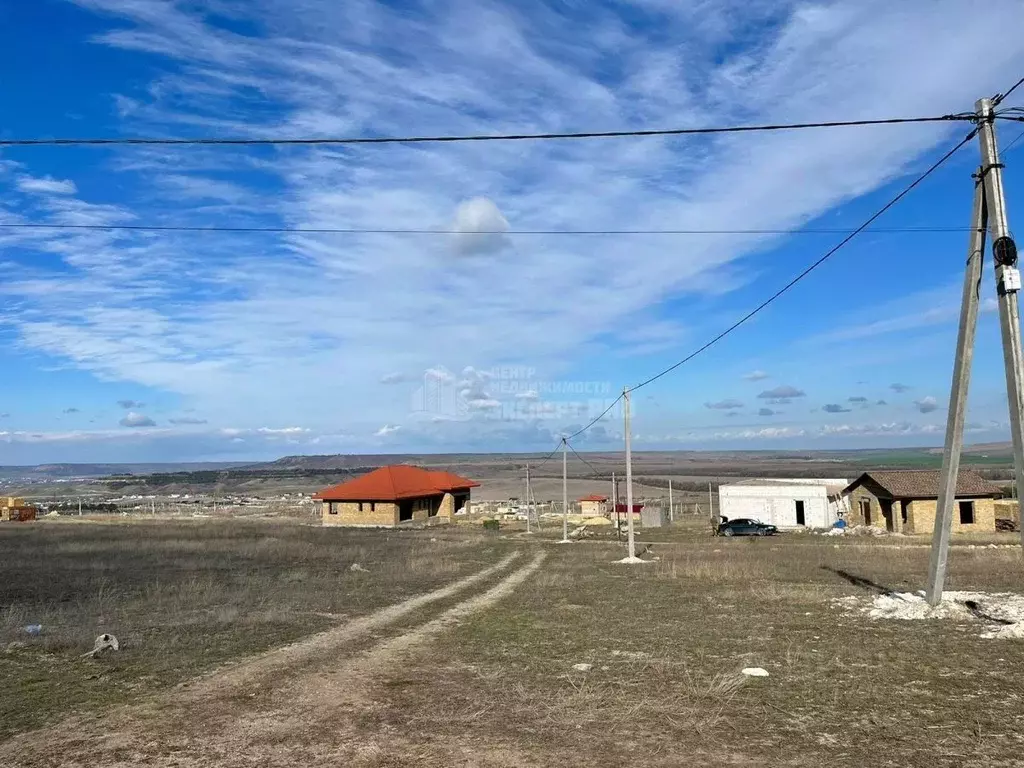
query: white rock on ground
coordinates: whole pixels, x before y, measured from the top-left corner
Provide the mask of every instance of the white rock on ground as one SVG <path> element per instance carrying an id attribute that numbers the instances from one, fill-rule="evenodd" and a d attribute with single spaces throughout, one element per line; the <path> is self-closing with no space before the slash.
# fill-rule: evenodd
<path id="1" fill-rule="evenodd" d="M 585 672 L 590 671 L 593 667 L 593 665 L 588 663 L 578 663 L 573 665 L 573 670 L 581 672 Z"/>
<path id="2" fill-rule="evenodd" d="M 758 667 L 749 667 L 741 670 L 741 674 L 750 677 L 768 677 L 769 673 L 765 669 Z"/>
<path id="3" fill-rule="evenodd" d="M 1024 595 L 1008 593 L 991 593 L 960 591 L 946 591 L 940 604 L 932 608 L 926 601 L 923 592 L 913 593 L 889 593 L 875 596 L 869 600 L 850 596 L 834 600 L 832 604 L 847 610 L 858 609 L 875 619 L 917 620 L 936 619 L 945 619 L 957 621 L 976 621 L 988 626 L 980 637 L 988 639 L 1024 639 Z"/>

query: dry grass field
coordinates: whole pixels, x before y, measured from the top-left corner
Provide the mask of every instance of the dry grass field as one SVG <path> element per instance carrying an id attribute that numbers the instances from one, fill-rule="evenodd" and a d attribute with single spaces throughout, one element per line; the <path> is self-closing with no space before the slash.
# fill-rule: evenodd
<path id="1" fill-rule="evenodd" d="M 381 533 L 302 526 L 289 521 L 145 521 L 116 519 L 111 520 L 42 522 L 34 525 L 0 527 L 0 691 L 0 736 L 53 721 L 82 707 L 113 705 L 176 684 L 225 663 L 284 644 L 450 582 L 496 561 L 502 548 L 495 540 L 451 531 Z M 79 658 L 103 632 L 113 633 L 122 644 L 122 651 L 99 662 Z M 25 632 L 31 625 L 42 625 L 38 637 Z M 367 571 L 350 570 L 355 563 Z"/>
<path id="2" fill-rule="evenodd" d="M 141 530 L 129 525 L 36 528 L 1 532 L 5 639 L 36 612 L 76 632 L 31 640 L 2 657 L 6 742 L 0 744 L 0 765 L 350 766 L 682 766 L 1024 766 L 1023 640 L 981 640 L 985 620 L 872 620 L 858 609 L 882 592 L 919 589 L 927 571 L 928 541 L 911 537 L 839 538 L 804 535 L 728 540 L 709 537 L 699 520 L 645 535 L 657 560 L 639 567 L 614 564 L 623 547 L 610 539 L 564 545 L 512 532 L 493 538 L 456 529 L 388 533 L 229 523 L 210 531 L 187 525 Z M 949 588 L 1023 593 L 1022 555 L 1009 536 L 957 541 L 951 554 Z M 125 636 L 126 650 L 103 660 L 78 660 L 107 613 L 122 623 L 101 625 Z M 91 702 L 108 707 L 101 716 L 66 716 Z M 769 671 L 768 678 L 743 678 L 739 670 L 754 666 Z M 356 559 L 371 571 L 365 574 L 346 570 Z"/>

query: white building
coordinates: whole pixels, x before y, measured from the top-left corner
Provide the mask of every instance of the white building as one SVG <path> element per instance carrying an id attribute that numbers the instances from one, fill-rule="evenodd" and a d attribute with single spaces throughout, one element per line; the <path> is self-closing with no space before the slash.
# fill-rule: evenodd
<path id="1" fill-rule="evenodd" d="M 719 486 L 719 512 L 729 519 L 753 519 L 782 528 L 795 528 L 802 527 L 825 528 L 831 527 L 841 514 L 845 515 L 844 500 L 840 493 L 849 483 L 844 479 L 753 479 Z"/>

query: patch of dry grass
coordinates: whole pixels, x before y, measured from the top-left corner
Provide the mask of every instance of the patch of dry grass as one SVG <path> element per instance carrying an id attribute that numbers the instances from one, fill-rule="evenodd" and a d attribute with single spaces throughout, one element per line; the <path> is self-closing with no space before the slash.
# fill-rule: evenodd
<path id="1" fill-rule="evenodd" d="M 228 661 L 280 645 L 383 606 L 438 587 L 495 561 L 505 551 L 500 542 L 469 532 L 390 532 L 320 528 L 283 522 L 198 521 L 131 523 L 111 522 L 103 524 L 48 523 L 0 528 L 0 691 L 0 736 L 54 719 L 80 706 L 120 703 L 132 696 L 171 685 Z M 79 658 L 102 632 L 114 633 L 122 644 L 122 652 L 94 661 Z M 29 625 L 43 626 L 38 636 L 25 632 Z M 349 570 L 357 562 L 368 572 Z"/>
<path id="2" fill-rule="evenodd" d="M 961 624 L 937 622 L 884 622 L 835 610 L 830 601 L 845 594 L 870 595 L 874 588 L 922 588 L 927 568 L 927 548 L 897 548 L 882 540 L 838 541 L 808 536 L 732 541 L 693 536 L 681 541 L 656 543 L 651 554 L 661 559 L 643 567 L 612 564 L 622 553 L 616 544 L 580 544 L 551 553 L 545 571 L 492 611 L 471 618 L 402 672 L 417 684 L 385 689 L 373 727 L 415 736 L 427 733 L 454 749 L 519 754 L 519 764 L 557 764 L 567 766 L 784 764 L 858 766 L 877 764 L 917 766 L 1016 764 L 1024 726 L 1015 672 L 1024 661 L 1024 642 L 983 641 Z M 1024 591 L 1019 550 L 956 548 L 950 558 L 950 588 Z M 746 679 L 738 671 L 747 666 L 765 667 L 771 677 Z M 572 670 L 576 663 L 593 664 L 588 672 Z"/>

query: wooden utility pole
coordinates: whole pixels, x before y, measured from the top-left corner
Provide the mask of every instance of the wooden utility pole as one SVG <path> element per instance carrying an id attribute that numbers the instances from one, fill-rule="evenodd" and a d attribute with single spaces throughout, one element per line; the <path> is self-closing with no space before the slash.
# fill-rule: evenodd
<path id="1" fill-rule="evenodd" d="M 981 165 L 977 174 L 956 352 L 948 414 L 940 484 L 926 594 L 927 602 L 933 606 L 941 602 L 946 570 L 953 511 L 962 444 L 979 301 L 980 284 L 987 229 L 991 233 L 1011 430 L 1013 446 L 1016 484 L 1024 483 L 1024 370 L 1018 300 L 1021 283 L 1016 246 L 1009 232 L 994 124 L 994 100 L 981 98 L 976 104 Z"/>

